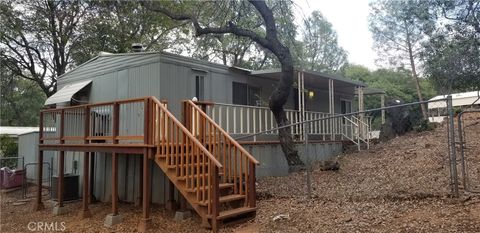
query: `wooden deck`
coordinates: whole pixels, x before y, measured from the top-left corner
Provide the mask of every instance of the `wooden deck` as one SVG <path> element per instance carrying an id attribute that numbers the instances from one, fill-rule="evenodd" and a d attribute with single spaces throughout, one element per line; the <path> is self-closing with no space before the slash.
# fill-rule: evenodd
<path id="1" fill-rule="evenodd" d="M 202 219 L 203 225 L 211 227 L 215 233 L 221 223 L 231 220 L 248 219 L 256 214 L 255 167 L 259 162 L 196 105 L 191 101 L 183 101 L 183 122 L 178 121 L 168 110 L 166 103 L 158 101 L 155 96 L 111 102 L 76 106 L 57 109 L 41 110 L 40 118 L 39 161 L 43 161 L 43 152 L 48 150 L 59 151 L 59 180 L 58 189 L 63 191 L 64 163 L 65 151 L 77 151 L 84 152 L 83 181 L 83 201 L 81 216 L 85 218 L 91 216 L 88 206 L 89 188 L 89 166 L 90 152 L 101 152 L 112 153 L 112 215 L 118 215 L 118 153 L 143 155 L 143 166 L 140 185 L 142 192 L 142 217 L 138 227 L 139 232 L 145 232 L 150 226 L 151 169 L 147 169 L 152 160 L 157 164 L 182 195 L 180 199 L 181 208 L 186 208 L 185 199 Z M 43 209 L 43 204 L 40 192 L 38 192 L 35 210 Z M 58 191 L 58 207 L 63 207 L 63 192 Z M 42 181 L 42 166 L 37 169 L 38 183 Z M 170 189 L 169 197 L 173 197 L 173 189 Z"/>

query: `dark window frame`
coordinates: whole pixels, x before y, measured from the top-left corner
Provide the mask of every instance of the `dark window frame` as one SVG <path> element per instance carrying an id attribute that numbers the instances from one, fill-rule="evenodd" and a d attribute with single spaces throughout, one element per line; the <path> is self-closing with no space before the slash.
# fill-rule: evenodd
<path id="1" fill-rule="evenodd" d="M 259 106 L 260 104 L 261 88 L 256 86 L 250 85 L 246 83 L 232 81 L 232 103 L 235 104 L 240 105 L 255 106 Z"/>
<path id="2" fill-rule="evenodd" d="M 195 76 L 195 97 L 200 101 L 204 101 L 205 99 L 205 75 L 199 74 L 194 74 Z"/>

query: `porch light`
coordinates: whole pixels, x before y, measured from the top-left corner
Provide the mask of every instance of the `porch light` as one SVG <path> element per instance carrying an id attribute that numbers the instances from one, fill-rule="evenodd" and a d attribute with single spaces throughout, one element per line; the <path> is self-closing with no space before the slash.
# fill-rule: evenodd
<path id="1" fill-rule="evenodd" d="M 315 93 L 313 92 L 315 91 L 308 91 L 308 96 L 309 98 L 313 98 Z"/>

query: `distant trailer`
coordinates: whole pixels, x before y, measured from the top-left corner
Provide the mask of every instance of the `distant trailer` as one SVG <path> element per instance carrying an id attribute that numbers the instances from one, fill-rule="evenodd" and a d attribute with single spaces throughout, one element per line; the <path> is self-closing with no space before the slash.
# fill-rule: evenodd
<path id="1" fill-rule="evenodd" d="M 456 93 L 452 94 L 452 103 L 453 107 L 456 107 L 462 109 L 472 107 L 476 108 L 480 107 L 480 90 L 475 91 L 460 93 Z M 447 113 L 446 108 L 446 102 L 439 101 L 441 102 L 432 102 L 428 103 L 428 109 L 430 113 L 429 122 L 442 122 L 444 117 Z M 429 101 L 435 101 L 433 100 L 443 99 L 447 97 L 447 95 L 439 95 L 430 99 Z"/>

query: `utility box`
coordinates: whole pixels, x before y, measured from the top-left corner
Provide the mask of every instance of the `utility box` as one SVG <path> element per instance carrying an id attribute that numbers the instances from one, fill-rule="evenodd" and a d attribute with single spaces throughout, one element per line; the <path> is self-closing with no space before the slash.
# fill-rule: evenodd
<path id="1" fill-rule="evenodd" d="M 74 174 L 64 174 L 64 183 L 63 200 L 66 201 L 71 200 L 75 200 L 79 199 L 79 176 Z M 51 192 L 52 196 L 50 197 L 54 200 L 57 200 L 58 184 L 59 179 L 58 175 L 54 175 L 56 176 L 52 176 L 52 188 Z"/>

